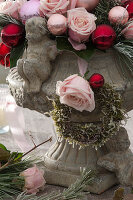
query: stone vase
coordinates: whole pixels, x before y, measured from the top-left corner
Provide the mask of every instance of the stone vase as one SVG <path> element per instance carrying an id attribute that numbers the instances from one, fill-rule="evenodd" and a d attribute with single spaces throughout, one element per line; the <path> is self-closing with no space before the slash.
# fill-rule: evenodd
<path id="1" fill-rule="evenodd" d="M 95 170 L 98 174 L 94 184 L 86 188 L 86 190 L 95 193 L 99 194 L 103 192 L 115 184 L 120 183 L 117 174 L 119 174 L 119 169 L 108 167 L 105 160 L 104 165 L 102 162 L 102 158 L 112 152 L 112 157 L 117 154 L 117 152 L 121 151 L 123 156 L 124 161 L 122 162 L 127 163 L 126 159 L 124 155 L 130 154 L 128 150 L 130 143 L 126 131 L 120 128 L 121 137 L 116 138 L 112 140 L 112 138 L 108 144 L 96 150 L 91 147 L 92 146 L 81 149 L 78 145 L 74 145 L 70 144 L 65 140 L 61 140 L 57 139 L 57 141 L 48 151 L 44 156 L 44 164 L 45 176 L 47 183 L 57 185 L 64 186 L 68 186 L 74 182 L 80 175 L 83 169 L 87 168 Z M 35 91 L 29 89 L 28 91 L 23 87 L 24 85 L 25 79 L 20 76 L 19 69 L 19 65 L 11 70 L 9 74 L 7 79 L 9 83 L 10 89 L 12 94 L 15 98 L 18 105 L 31 109 L 33 109 L 41 113 L 45 113 L 52 109 L 51 101 L 48 99 L 53 99 L 55 95 L 56 83 L 57 81 L 62 80 L 73 74 L 79 73 L 77 61 L 77 57 L 73 53 L 67 52 L 60 52 L 55 60 L 51 61 L 52 70 L 50 75 L 47 80 L 43 82 L 39 91 L 37 92 L 35 87 Z M 90 72 L 90 76 L 94 73 L 99 73 L 103 75 L 105 79 L 105 82 L 112 84 L 116 90 L 122 95 L 123 101 L 123 107 L 129 112 L 133 107 L 133 85 L 132 76 L 125 67 L 125 74 L 128 75 L 129 79 L 126 79 L 123 75 L 123 71 L 121 65 L 117 61 L 117 57 L 113 49 L 108 49 L 106 53 L 101 51 L 96 51 L 90 60 L 88 68 Z M 78 112 L 72 113 L 71 120 L 78 123 L 86 122 L 90 122 L 97 123 L 99 119 L 100 115 L 100 108 L 91 113 L 81 112 L 83 113 Z M 120 138 L 124 138 L 126 133 L 126 139 L 122 142 L 121 149 L 117 148 L 117 144 L 113 142 L 110 148 L 111 141 L 117 141 L 117 143 L 120 143 Z M 29 76 L 33 69 L 31 69 L 32 63 L 29 63 L 29 70 L 27 66 Z M 38 53 L 37 63 L 41 62 L 41 54 Z M 30 50 L 28 51 L 27 55 L 31 53 L 32 49 L 32 42 L 29 46 Z M 128 156 L 129 160 L 128 162 L 132 161 L 132 156 Z M 32 62 L 32 55 L 34 59 L 34 55 L 31 54 L 30 61 L 28 62 Z M 24 63 L 26 62 L 27 57 L 23 57 Z M 36 48 L 41 49 L 36 43 Z M 35 77 L 31 78 L 34 84 L 34 78 Z M 101 161 L 98 165 L 99 158 Z M 109 163 L 113 164 L 113 160 Z M 41 67 L 45 67 L 45 64 Z M 114 172 L 118 171 L 118 173 Z"/>

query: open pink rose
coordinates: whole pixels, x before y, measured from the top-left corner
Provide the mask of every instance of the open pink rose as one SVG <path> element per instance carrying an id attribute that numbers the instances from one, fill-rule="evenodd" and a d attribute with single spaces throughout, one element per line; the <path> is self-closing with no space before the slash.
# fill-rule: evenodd
<path id="1" fill-rule="evenodd" d="M 0 3 L 0 13 L 9 15 L 14 18 L 17 19 L 19 19 L 19 10 L 22 5 L 25 1 L 26 0 L 16 0 L 14 1 L 8 0 L 5 1 Z"/>
<path id="2" fill-rule="evenodd" d="M 40 0 L 40 5 L 41 3 L 40 8 L 40 14 L 41 16 L 45 16 L 45 14 L 48 18 L 49 17 L 53 14 L 58 14 L 56 13 L 62 14 L 66 13 L 68 8 L 69 2 L 69 0 Z"/>
<path id="3" fill-rule="evenodd" d="M 43 171 L 38 169 L 36 166 L 37 165 L 33 166 L 35 167 L 29 168 L 26 170 L 20 173 L 20 176 L 23 176 L 25 180 L 25 184 L 23 190 L 25 191 L 26 189 L 27 193 L 31 194 L 35 194 L 40 191 L 39 190 L 39 189 L 43 189 L 44 186 L 46 182 L 44 179 L 43 175 L 44 173 Z"/>
<path id="4" fill-rule="evenodd" d="M 86 12 L 88 11 L 84 8 L 74 8 L 76 9 L 69 10 L 67 11 L 68 21 L 69 33 L 69 37 L 73 40 L 79 43 L 84 42 L 88 40 L 91 34 L 96 28 L 95 20 L 98 19 L 93 14 Z"/>
<path id="5" fill-rule="evenodd" d="M 91 112 L 95 109 L 95 107 L 94 94 L 90 87 L 89 83 L 85 79 L 81 77 L 76 74 L 70 76 L 62 82 L 63 81 L 58 81 L 56 87 L 56 94 L 60 96 L 60 102 L 78 110 L 81 112 L 84 110 Z"/>

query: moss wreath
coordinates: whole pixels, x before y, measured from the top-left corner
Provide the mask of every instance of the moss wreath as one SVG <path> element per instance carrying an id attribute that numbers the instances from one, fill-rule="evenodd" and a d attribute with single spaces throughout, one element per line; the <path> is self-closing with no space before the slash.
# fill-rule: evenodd
<path id="1" fill-rule="evenodd" d="M 122 121 L 125 117 L 125 113 L 123 109 L 122 108 L 122 104 L 121 95 L 117 92 L 115 90 L 111 85 L 107 84 L 105 84 L 102 88 L 96 89 L 94 90 L 95 96 L 95 101 L 97 105 L 101 108 L 102 116 L 100 119 L 100 122 L 96 123 L 76 123 L 71 121 L 70 119 L 71 113 L 74 109 L 66 105 L 60 103 L 59 97 L 56 97 L 54 101 L 53 100 L 53 105 L 54 109 L 51 112 L 52 117 L 55 123 L 56 129 L 57 134 L 61 137 L 66 138 L 69 142 L 70 143 L 74 143 L 78 144 L 82 147 L 88 146 L 91 145 L 91 146 L 96 148 L 100 147 L 106 143 L 111 137 L 113 135 L 117 133 L 119 129 L 121 124 L 121 119 Z"/>

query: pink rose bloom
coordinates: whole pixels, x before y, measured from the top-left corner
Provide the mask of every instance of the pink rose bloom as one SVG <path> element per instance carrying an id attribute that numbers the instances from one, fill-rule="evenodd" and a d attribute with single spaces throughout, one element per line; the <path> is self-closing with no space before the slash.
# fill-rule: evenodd
<path id="1" fill-rule="evenodd" d="M 19 19 L 19 12 L 20 8 L 25 1 L 23 0 L 17 0 L 15 1 L 9 0 L 5 1 L 0 3 L 0 13 L 9 15 L 14 18 L 17 19 Z"/>
<path id="2" fill-rule="evenodd" d="M 126 39 L 133 40 L 133 22 L 131 22 L 122 32 L 122 33 Z"/>
<path id="3" fill-rule="evenodd" d="M 81 77 L 76 74 L 70 76 L 62 82 L 63 81 L 58 81 L 56 87 L 56 94 L 60 96 L 60 102 L 63 104 L 65 104 L 81 112 L 84 110 L 91 112 L 95 109 L 94 93 L 93 92 L 90 87 L 89 82 L 85 80 L 85 79 Z"/>
<path id="4" fill-rule="evenodd" d="M 74 8 L 76 9 L 69 10 L 67 11 L 68 19 L 69 35 L 71 39 L 79 43 L 84 42 L 88 40 L 91 34 L 96 28 L 95 20 L 98 19 L 93 14 L 86 12 L 88 11 L 84 8 Z"/>
<path id="5" fill-rule="evenodd" d="M 27 193 L 31 194 L 35 194 L 40 191 L 39 190 L 39 189 L 43 189 L 44 186 L 46 182 L 44 179 L 43 174 L 44 176 L 44 172 L 43 171 L 38 169 L 36 166 L 36 164 L 34 167 L 26 169 L 26 170 L 20 173 L 20 176 L 23 176 L 25 180 L 25 184 L 23 190 L 25 191 L 26 189 Z"/>
<path id="6" fill-rule="evenodd" d="M 48 18 L 49 17 L 53 14 L 58 14 L 56 13 L 61 14 L 62 14 L 66 13 L 68 8 L 69 2 L 69 0 L 40 0 L 40 5 L 41 3 L 40 8 L 40 14 L 41 16 L 45 16 L 45 14 Z"/>

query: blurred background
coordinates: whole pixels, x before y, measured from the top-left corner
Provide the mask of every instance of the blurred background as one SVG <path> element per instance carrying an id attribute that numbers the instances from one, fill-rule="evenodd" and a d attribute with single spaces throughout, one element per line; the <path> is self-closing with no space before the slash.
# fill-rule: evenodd
<path id="1" fill-rule="evenodd" d="M 9 72 L 9 68 L 4 69 L 6 68 L 5 67 L 0 65 L 0 85 L 2 83 L 6 83 L 6 78 Z"/>

